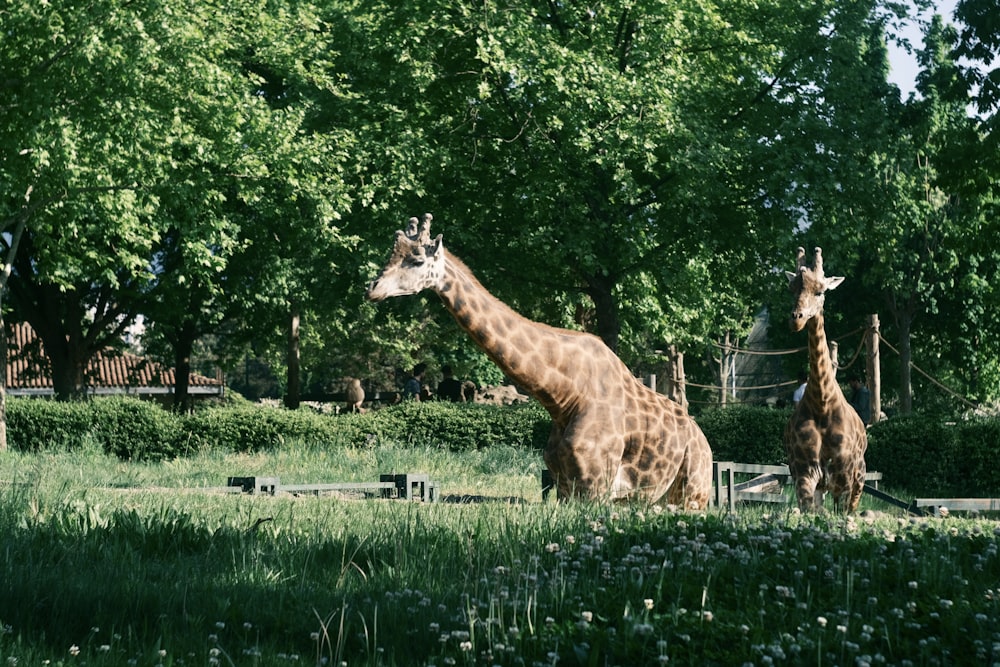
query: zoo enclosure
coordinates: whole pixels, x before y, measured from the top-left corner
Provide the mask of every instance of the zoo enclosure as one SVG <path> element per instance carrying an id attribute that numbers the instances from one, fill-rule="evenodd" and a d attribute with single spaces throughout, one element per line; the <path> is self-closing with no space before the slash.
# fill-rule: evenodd
<path id="1" fill-rule="evenodd" d="M 717 393 L 719 406 L 725 406 L 731 402 L 738 402 L 737 392 L 771 392 L 765 402 L 770 403 L 778 401 L 778 389 L 789 390 L 797 384 L 796 380 L 780 381 L 751 385 L 740 385 L 737 380 L 737 365 L 740 360 L 754 357 L 763 358 L 802 354 L 808 351 L 807 346 L 790 349 L 773 350 L 764 348 L 739 347 L 727 331 L 721 343 L 714 344 L 719 353 L 714 360 L 717 364 L 719 385 L 708 385 L 691 382 L 686 379 L 684 369 L 684 355 L 673 345 L 663 352 L 666 374 L 663 384 L 663 393 L 673 400 L 683 405 L 688 406 L 687 387 L 693 387 Z M 838 337 L 843 339 L 862 333 L 861 341 L 846 364 L 839 363 L 839 340 L 829 339 L 831 358 L 836 371 L 852 368 L 864 350 L 865 381 L 869 389 L 872 424 L 885 417 L 882 410 L 881 353 L 882 345 L 899 356 L 899 351 L 881 336 L 878 314 L 868 315 L 866 325 Z M 975 408 L 975 404 L 949 388 L 911 361 L 909 367 L 927 379 L 931 383 L 968 407 Z M 650 387 L 657 388 L 657 377 L 651 374 L 647 380 Z M 747 338 L 748 345 L 754 345 L 754 334 Z"/>

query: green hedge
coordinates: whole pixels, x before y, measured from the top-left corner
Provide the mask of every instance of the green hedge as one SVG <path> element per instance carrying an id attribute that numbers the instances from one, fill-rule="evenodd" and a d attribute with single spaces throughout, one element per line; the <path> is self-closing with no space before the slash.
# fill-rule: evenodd
<path id="1" fill-rule="evenodd" d="M 961 497 L 995 497 L 1000 494 L 1000 470 L 997 466 L 1000 452 L 1000 419 L 977 419 L 954 422 L 944 422 L 939 418 L 927 416 L 913 416 L 880 422 L 869 429 L 869 446 L 866 458 L 869 469 L 883 472 L 883 482 L 891 487 L 904 488 L 924 496 Z"/>
<path id="2" fill-rule="evenodd" d="M 235 452 L 271 451 L 286 446 L 326 447 L 365 446 L 388 441 L 444 448 L 459 451 L 502 444 L 541 448 L 547 440 L 550 421 L 543 409 L 535 404 L 507 407 L 490 405 L 410 402 L 363 414 L 325 415 L 306 409 L 291 411 L 248 404 L 204 407 L 189 416 L 179 416 L 151 403 L 128 397 L 110 397 L 75 403 L 60 403 L 49 400 L 13 398 L 7 402 L 8 438 L 11 448 L 23 451 L 69 451 L 93 444 L 122 459 L 159 460 L 210 447 Z"/>
<path id="3" fill-rule="evenodd" d="M 87 402 L 86 413 L 90 418 L 87 435 L 105 451 L 122 459 L 137 459 L 141 460 L 171 458 L 183 452 L 185 436 L 181 423 L 176 416 L 152 403 L 126 398 L 109 398 Z"/>
<path id="4" fill-rule="evenodd" d="M 393 432 L 393 437 L 413 445 L 438 447 L 457 451 L 482 448 L 504 444 L 542 449 L 546 445 L 551 425 L 551 418 L 538 403 L 532 403 L 510 406 L 500 406 L 476 404 L 455 404 L 443 402 L 407 402 L 372 414 L 374 424 L 381 422 L 382 432 Z"/>
<path id="5" fill-rule="evenodd" d="M 161 459 L 175 456 L 184 450 L 185 435 L 180 421 L 173 415 L 153 404 L 132 398 L 110 398 L 77 403 L 67 403 L 36 399 L 8 399 L 7 406 L 8 443 L 12 448 L 22 451 L 72 451 L 88 445 L 98 447 L 123 459 Z"/>
<path id="6" fill-rule="evenodd" d="M 80 448 L 84 442 L 83 435 L 89 431 L 92 421 L 91 415 L 78 404 L 57 402 L 49 400 L 8 398 L 6 412 L 9 446 L 20 451 L 31 452 L 54 450 L 71 450 Z"/>
<path id="7" fill-rule="evenodd" d="M 105 398 L 76 403 L 60 403 L 48 400 L 11 398 L 7 405 L 8 443 L 17 451 L 72 450 L 94 445 L 125 460 L 161 460 L 208 448 L 237 452 L 269 451 L 288 446 L 323 447 L 364 447 L 386 441 L 458 451 L 504 445 L 540 449 L 545 446 L 551 423 L 547 414 L 537 403 L 515 406 L 410 402 L 362 414 L 324 415 L 305 409 L 293 411 L 249 405 L 203 407 L 191 416 L 178 416 L 150 403 L 131 398 Z M 992 497 L 1000 495 L 1000 469 L 996 464 L 1000 450 L 1000 419 L 979 419 L 949 423 L 925 415 L 884 421 L 869 429 L 868 469 L 880 471 L 887 486 L 927 496 L 963 497 Z M 706 410 L 696 418 L 711 445 L 714 459 L 747 463 L 780 464 L 785 462 L 782 436 L 790 411 L 748 406 Z"/>
<path id="8" fill-rule="evenodd" d="M 333 418 L 306 411 L 290 411 L 247 404 L 233 407 L 211 407 L 197 411 L 192 416 L 178 417 L 188 435 L 190 448 L 217 448 L 237 452 L 255 452 L 275 450 L 291 442 L 317 444 L 332 442 L 337 438 L 337 426 Z"/>
<path id="9" fill-rule="evenodd" d="M 765 407 L 739 405 L 705 410 L 695 418 L 709 442 L 714 460 L 773 465 L 779 465 L 787 462 L 783 443 L 783 432 L 791 414 L 790 410 L 779 410 Z"/>

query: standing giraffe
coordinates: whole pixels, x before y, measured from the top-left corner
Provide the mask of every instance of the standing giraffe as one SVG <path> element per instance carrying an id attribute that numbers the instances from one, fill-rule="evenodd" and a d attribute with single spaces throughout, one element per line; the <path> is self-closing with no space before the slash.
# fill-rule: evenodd
<path id="1" fill-rule="evenodd" d="M 799 509 L 803 511 L 822 510 L 824 494 L 828 489 L 833 494 L 835 510 L 851 513 L 856 509 L 862 492 L 866 470 L 864 455 L 867 445 L 867 435 L 865 425 L 846 399 L 836 379 L 824 329 L 823 308 L 826 292 L 835 288 L 843 281 L 843 277 L 826 277 L 823 272 L 821 249 L 816 247 L 813 269 L 806 265 L 804 248 L 798 248 L 796 273 L 786 272 L 794 299 L 790 320 L 791 329 L 796 332 L 806 328 L 808 333 L 809 374 L 803 398 L 795 408 L 783 435 L 791 474 L 795 481 Z"/>
<path id="2" fill-rule="evenodd" d="M 489 293 L 459 259 L 445 251 L 441 235 L 430 239 L 430 213 L 419 220 L 411 217 L 407 231 L 397 231 L 391 257 L 367 290 L 367 299 L 375 301 L 430 289 L 437 293 L 458 323 L 503 371 L 544 406 L 554 422 L 543 457 L 555 481 L 560 499 L 575 495 L 594 499 L 635 497 L 654 502 L 665 496 L 669 504 L 689 509 L 705 508 L 711 489 L 711 450 L 702 432 L 684 408 L 643 385 L 598 337 L 580 332 L 556 328 L 528 320 Z"/>

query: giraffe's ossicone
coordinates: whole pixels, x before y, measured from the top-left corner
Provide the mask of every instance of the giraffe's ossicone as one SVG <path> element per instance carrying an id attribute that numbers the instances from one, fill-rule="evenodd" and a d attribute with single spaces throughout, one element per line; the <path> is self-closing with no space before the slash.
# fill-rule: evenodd
<path id="1" fill-rule="evenodd" d="M 806 329 L 808 338 L 809 373 L 803 397 L 794 409 L 783 435 L 790 472 L 795 483 L 798 505 L 802 511 L 821 511 L 826 491 L 832 494 L 835 510 L 850 513 L 856 510 L 863 490 L 866 471 L 864 455 L 867 447 L 867 433 L 864 423 L 847 400 L 837 381 L 826 338 L 823 315 L 825 293 L 843 282 L 844 277 L 826 277 L 823 270 L 821 248 L 816 248 L 812 268 L 806 264 L 804 248 L 798 248 L 796 272 L 786 272 L 793 297 L 793 305 L 789 320 L 790 328 L 796 332 Z"/>
<path id="2" fill-rule="evenodd" d="M 407 231 L 397 231 L 393 251 L 379 275 L 368 285 L 367 298 L 376 301 L 429 289 L 437 293 L 460 326 L 513 381 L 543 404 L 554 422 L 543 457 L 554 479 L 560 499 L 575 496 L 597 499 L 637 498 L 655 502 L 662 499 L 681 508 L 700 509 L 707 506 L 711 490 L 712 455 L 704 434 L 683 407 L 643 385 L 601 339 L 586 333 L 558 328 L 528 320 L 489 293 L 462 262 L 445 250 L 441 236 L 430 238 L 431 215 L 410 219 Z"/>

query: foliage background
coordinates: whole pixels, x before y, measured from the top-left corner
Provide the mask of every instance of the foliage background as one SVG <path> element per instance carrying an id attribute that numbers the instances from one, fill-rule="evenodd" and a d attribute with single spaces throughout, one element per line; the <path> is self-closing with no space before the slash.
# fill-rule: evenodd
<path id="1" fill-rule="evenodd" d="M 141 319 L 141 333 L 131 343 L 181 369 L 202 362 L 233 371 L 258 358 L 274 369 L 277 393 L 336 390 L 346 376 L 363 377 L 372 389 L 391 387 L 416 361 L 453 364 L 459 375 L 485 384 L 502 378 L 428 296 L 371 307 L 362 292 L 407 216 L 431 210 L 447 246 L 465 259 L 490 289 L 531 318 L 598 333 L 639 374 L 657 367 L 655 351 L 674 343 L 686 352 L 690 377 L 714 385 L 713 340 L 744 337 L 761 308 L 784 312 L 781 275 L 799 245 L 824 247 L 832 271 L 850 278 L 830 307 L 830 327 L 852 330 L 871 312 L 882 313 L 883 333 L 901 352 L 884 370 L 903 413 L 923 399 L 921 380 L 908 377 L 911 358 L 966 396 L 987 401 L 997 394 L 996 271 L 996 219 L 995 44 L 984 18 L 995 0 L 962 0 L 957 28 L 932 17 L 924 1 L 910 7 L 886 0 L 854 2 L 644 0 L 626 3 L 444 2 L 225 2 L 97 0 L 87 6 L 14 0 L 1 10 L 4 107 L 0 108 L 0 223 L 13 260 L 6 305 L 44 338 L 61 399 L 82 393 L 85 361 Z M 905 99 L 887 79 L 886 47 L 918 15 L 924 43 L 910 45 L 922 69 L 915 94 Z M 786 347 L 781 327 L 773 327 L 772 343 Z"/>

